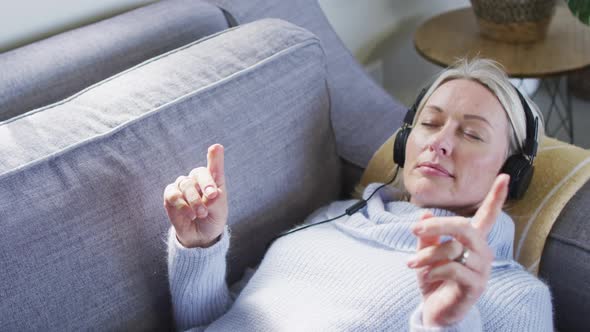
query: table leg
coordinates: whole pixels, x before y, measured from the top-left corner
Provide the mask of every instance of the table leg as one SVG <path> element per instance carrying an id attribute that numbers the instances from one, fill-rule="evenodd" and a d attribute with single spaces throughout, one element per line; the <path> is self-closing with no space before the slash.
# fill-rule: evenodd
<path id="1" fill-rule="evenodd" d="M 569 124 L 570 143 L 573 144 L 574 142 L 574 130 L 573 125 L 574 127 L 573 114 L 572 103 L 570 90 L 568 86 L 568 81 L 566 75 L 562 76 L 564 82 L 566 98 L 566 111 L 568 115 Z"/>
<path id="2" fill-rule="evenodd" d="M 538 89 L 531 97 L 539 106 L 544 114 L 545 126 L 545 132 L 547 136 L 555 137 L 563 127 L 570 143 L 574 144 L 573 117 L 571 95 L 567 87 L 567 77 L 564 75 L 556 78 L 542 78 Z M 546 91 L 549 98 L 549 105 L 546 110 L 542 108 L 538 92 L 543 89 Z M 556 126 L 552 124 L 552 116 L 554 112 L 556 115 L 555 121 L 557 121 Z M 553 130 L 550 129 L 554 126 Z"/>

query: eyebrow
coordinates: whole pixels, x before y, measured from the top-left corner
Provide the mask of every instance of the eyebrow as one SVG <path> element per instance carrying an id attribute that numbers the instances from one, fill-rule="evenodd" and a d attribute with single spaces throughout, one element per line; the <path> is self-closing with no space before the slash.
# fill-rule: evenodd
<path id="1" fill-rule="evenodd" d="M 493 127 L 489 121 L 484 117 L 478 115 L 472 114 L 465 114 L 464 117 L 466 119 L 473 119 L 482 121 L 492 128 L 494 128 Z M 444 113 L 444 110 L 438 106 L 434 105 L 426 105 L 425 108 L 430 108 L 440 113 Z"/>

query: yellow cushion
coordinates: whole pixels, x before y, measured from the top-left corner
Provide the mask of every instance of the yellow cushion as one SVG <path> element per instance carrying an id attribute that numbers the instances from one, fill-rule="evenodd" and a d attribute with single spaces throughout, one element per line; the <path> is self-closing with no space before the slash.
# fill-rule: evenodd
<path id="1" fill-rule="evenodd" d="M 515 230 L 514 255 L 516 260 L 532 273 L 536 275 L 546 239 L 556 219 L 565 205 L 590 177 L 590 151 L 547 137 L 542 137 L 535 163 L 535 170 L 531 184 L 525 195 L 521 200 L 508 202 L 504 210 L 515 220 Z M 393 151 L 394 134 L 375 152 L 353 194 L 356 198 L 368 184 L 374 182 L 386 182 L 392 178 L 394 170 Z"/>

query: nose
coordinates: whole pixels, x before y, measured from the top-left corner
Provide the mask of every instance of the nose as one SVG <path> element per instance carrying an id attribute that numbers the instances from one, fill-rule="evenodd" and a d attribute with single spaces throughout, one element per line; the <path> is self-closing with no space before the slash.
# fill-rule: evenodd
<path id="1" fill-rule="evenodd" d="M 453 150 L 453 139 L 452 132 L 451 128 L 447 128 L 450 126 L 445 126 L 438 132 L 432 137 L 428 146 L 429 150 L 439 155 L 447 157 L 450 156 Z"/>

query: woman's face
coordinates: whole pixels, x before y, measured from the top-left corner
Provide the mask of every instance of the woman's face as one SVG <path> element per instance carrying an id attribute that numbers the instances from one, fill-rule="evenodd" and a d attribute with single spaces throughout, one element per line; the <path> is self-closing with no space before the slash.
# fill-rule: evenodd
<path id="1" fill-rule="evenodd" d="M 484 199 L 507 157 L 509 125 L 504 109 L 494 94 L 480 83 L 465 79 L 454 79 L 440 85 L 427 100 L 409 136 L 406 148 L 406 159 L 403 173 L 405 186 L 411 197 L 411 202 L 421 207 L 437 207 L 449 209 L 461 215 L 468 215 L 473 213 Z"/>

